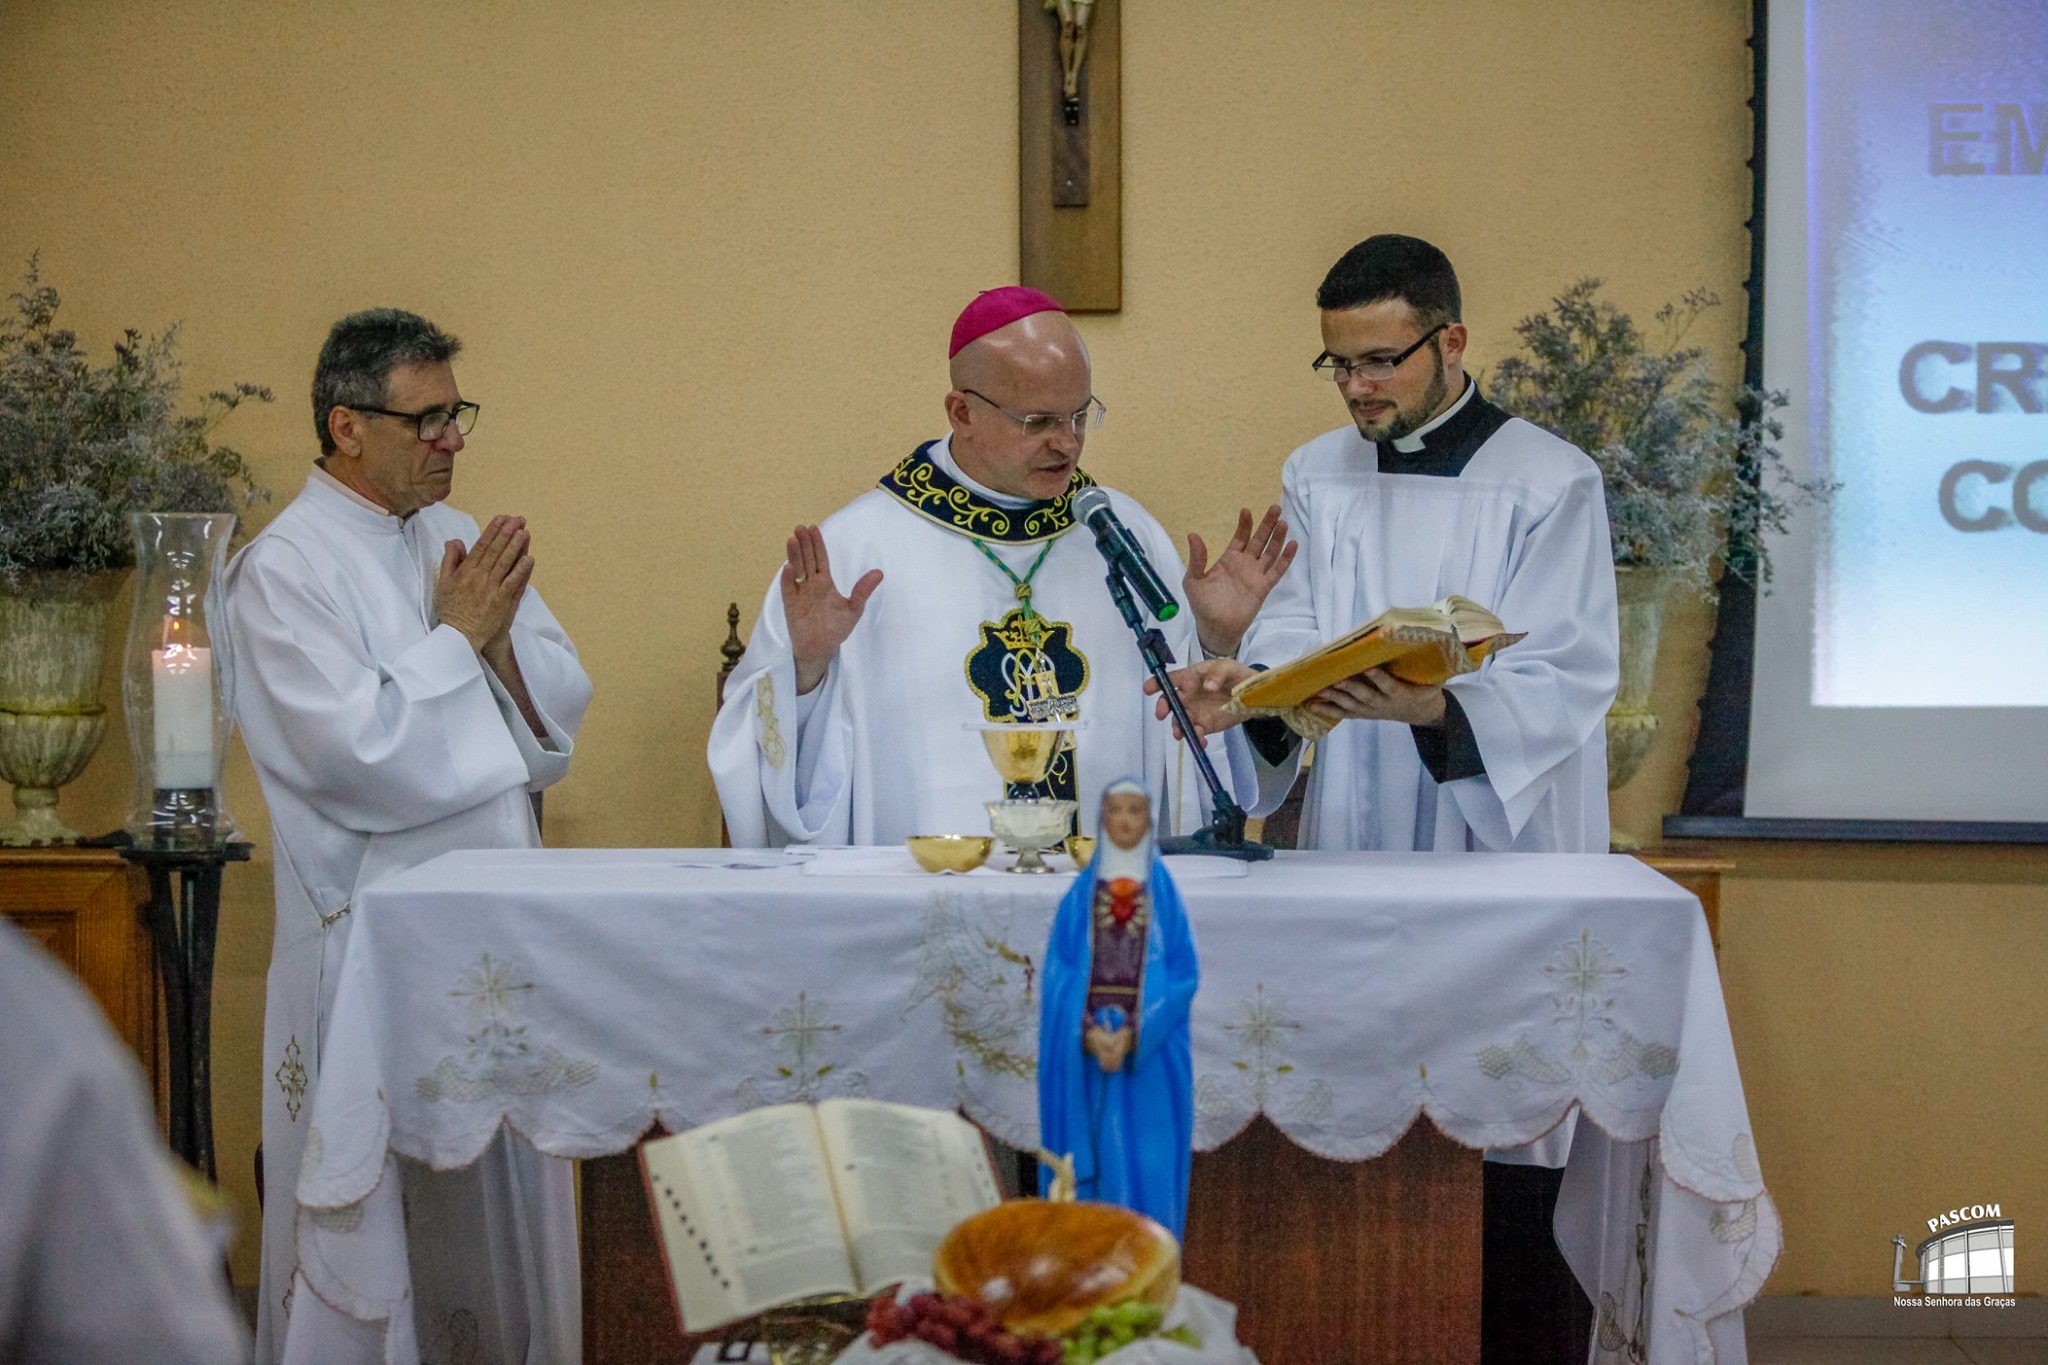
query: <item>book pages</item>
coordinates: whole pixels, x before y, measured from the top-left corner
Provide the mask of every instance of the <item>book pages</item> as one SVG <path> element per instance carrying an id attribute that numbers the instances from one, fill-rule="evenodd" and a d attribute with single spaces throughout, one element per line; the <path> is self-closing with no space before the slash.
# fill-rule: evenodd
<path id="1" fill-rule="evenodd" d="M 832 1100 L 819 1105 L 817 1113 L 863 1293 L 906 1280 L 928 1282 L 933 1251 L 957 1222 L 1001 1201 L 982 1135 L 971 1125 L 951 1113 L 864 1100 Z"/>
<path id="2" fill-rule="evenodd" d="M 809 1106 L 776 1106 L 642 1145 L 642 1161 L 686 1331 L 701 1332 L 800 1297 L 858 1291 L 819 1133 Z"/>

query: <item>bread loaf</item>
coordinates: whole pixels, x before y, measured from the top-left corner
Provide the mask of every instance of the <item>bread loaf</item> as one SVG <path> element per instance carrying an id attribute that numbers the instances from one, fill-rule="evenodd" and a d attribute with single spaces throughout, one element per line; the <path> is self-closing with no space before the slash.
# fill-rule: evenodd
<path id="1" fill-rule="evenodd" d="M 1166 1228 L 1136 1212 L 1104 1203 L 1025 1199 L 1003 1203 L 959 1223 L 934 1252 L 933 1275 L 941 1293 L 976 1295 L 993 1307 L 1002 1325 L 1013 1331 L 1062 1337 L 1095 1309 L 1135 1300 L 1166 1306 L 1179 1286 L 1179 1245 Z"/>

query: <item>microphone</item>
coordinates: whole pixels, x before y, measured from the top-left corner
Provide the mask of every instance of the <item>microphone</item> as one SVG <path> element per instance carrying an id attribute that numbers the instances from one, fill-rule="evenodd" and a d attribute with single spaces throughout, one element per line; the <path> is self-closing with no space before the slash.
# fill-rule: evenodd
<path id="1" fill-rule="evenodd" d="M 1109 495 L 1098 486 L 1088 486 L 1075 495 L 1071 504 L 1074 515 L 1094 532 L 1098 549 L 1114 569 L 1122 574 L 1143 601 L 1148 611 L 1159 621 L 1171 620 L 1178 614 L 1179 604 L 1152 567 L 1139 543 L 1113 512 Z"/>

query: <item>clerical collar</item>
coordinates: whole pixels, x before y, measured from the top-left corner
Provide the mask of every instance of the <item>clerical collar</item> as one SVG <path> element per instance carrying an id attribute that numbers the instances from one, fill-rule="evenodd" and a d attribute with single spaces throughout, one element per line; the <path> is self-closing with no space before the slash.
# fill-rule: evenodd
<path id="1" fill-rule="evenodd" d="M 1069 505 L 1072 495 L 1095 481 L 1077 468 L 1065 493 L 1052 500 L 1021 501 L 993 493 L 966 477 L 950 454 L 949 438 L 923 444 L 879 480 L 879 487 L 917 514 L 957 532 L 988 541 L 1012 544 L 1038 543 L 1060 535 L 1074 525 Z"/>
<path id="2" fill-rule="evenodd" d="M 965 487 L 973 494 L 1005 510 L 1018 511 L 1031 506 L 1035 499 L 1000 493 L 980 483 L 962 469 L 950 449 L 950 436 L 935 442 L 930 449 L 931 460 L 943 471 Z"/>
<path id="3" fill-rule="evenodd" d="M 1468 376 L 1459 398 L 1444 411 L 1419 428 L 1395 440 L 1391 443 L 1398 452 L 1406 454 L 1418 453 L 1425 449 L 1427 435 L 1445 424 L 1464 408 L 1476 392 L 1476 385 Z"/>
<path id="4" fill-rule="evenodd" d="M 1454 477 L 1461 473 L 1478 449 L 1509 420 L 1510 415 L 1483 399 L 1470 377 L 1458 400 L 1424 426 L 1393 441 L 1376 442 L 1379 473 Z"/>
<path id="5" fill-rule="evenodd" d="M 316 461 L 311 470 L 310 481 L 336 493 L 355 505 L 397 525 L 401 525 L 409 518 L 401 518 L 344 483 L 325 469 L 324 465 Z"/>

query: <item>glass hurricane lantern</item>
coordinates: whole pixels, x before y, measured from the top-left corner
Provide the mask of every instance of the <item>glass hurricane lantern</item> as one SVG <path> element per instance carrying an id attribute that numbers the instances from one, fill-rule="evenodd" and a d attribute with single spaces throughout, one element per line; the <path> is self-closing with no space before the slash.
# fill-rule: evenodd
<path id="1" fill-rule="evenodd" d="M 231 514 L 139 512 L 129 516 L 136 552 L 135 589 L 123 665 L 125 707 L 136 782 L 127 825 L 137 847 L 162 850 L 207 850 L 233 842 L 237 833 L 225 801 L 222 770 L 231 718 L 232 681 L 216 639 L 222 634 L 220 583 L 237 518 Z"/>

